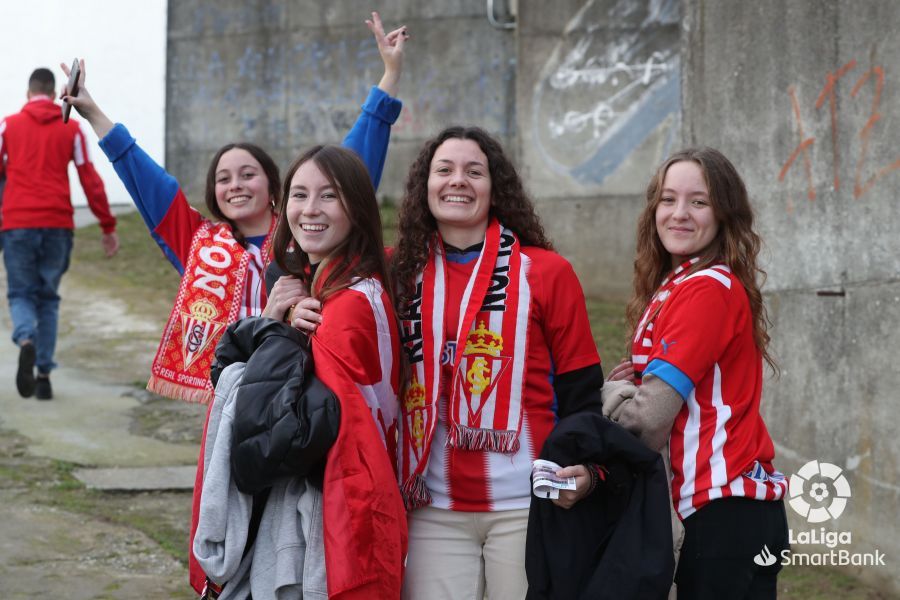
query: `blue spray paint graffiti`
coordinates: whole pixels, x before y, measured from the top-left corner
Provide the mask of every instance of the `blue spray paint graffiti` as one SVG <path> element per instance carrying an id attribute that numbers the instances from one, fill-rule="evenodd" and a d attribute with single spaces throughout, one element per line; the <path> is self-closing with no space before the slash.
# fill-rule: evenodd
<path id="1" fill-rule="evenodd" d="M 609 10 L 604 9 L 609 4 L 588 0 L 566 26 L 562 39 L 546 64 L 534 92 L 532 124 L 537 146 L 546 164 L 554 171 L 588 185 L 600 184 L 611 175 L 651 136 L 661 136 L 663 154 L 676 137 L 680 112 L 679 0 L 620 0 Z M 615 28 L 606 24 L 615 20 Z"/>

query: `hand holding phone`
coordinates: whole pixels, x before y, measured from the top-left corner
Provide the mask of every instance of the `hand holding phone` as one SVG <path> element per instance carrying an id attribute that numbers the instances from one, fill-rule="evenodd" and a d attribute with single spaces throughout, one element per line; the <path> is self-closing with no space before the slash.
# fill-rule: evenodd
<path id="1" fill-rule="evenodd" d="M 79 88 L 78 83 L 81 71 L 79 60 L 76 58 L 73 62 L 70 72 L 69 78 L 65 90 L 65 95 L 74 97 L 78 95 Z M 64 100 L 62 104 L 62 115 L 64 124 L 68 122 L 72 106 L 72 105 Z"/>

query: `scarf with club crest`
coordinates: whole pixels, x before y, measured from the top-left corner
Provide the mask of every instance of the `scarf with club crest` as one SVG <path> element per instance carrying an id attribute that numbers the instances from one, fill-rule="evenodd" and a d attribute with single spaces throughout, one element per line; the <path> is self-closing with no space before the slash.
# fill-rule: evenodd
<path id="1" fill-rule="evenodd" d="M 439 240 L 432 245 L 425 268 L 417 277 L 415 294 L 402 317 L 402 341 L 410 366 L 410 377 L 401 400 L 401 425 L 402 435 L 399 465 L 402 491 L 408 510 L 431 503 L 424 476 L 438 415 L 439 397 L 447 398 L 448 447 L 510 454 L 518 451 L 522 417 L 529 316 L 531 307 L 531 294 L 526 275 L 529 260 L 521 255 L 518 237 L 493 218 L 487 228 L 484 245 L 462 296 L 458 331 L 444 332 L 444 313 L 447 300 L 445 252 Z M 453 365 L 449 391 L 441 388 L 441 370 L 444 363 Z"/>
<path id="2" fill-rule="evenodd" d="M 194 235 L 176 300 L 151 367 L 151 376 L 147 386 L 150 391 L 167 397 L 206 404 L 214 398 L 214 390 L 209 377 L 216 345 L 226 327 L 238 319 L 242 305 L 248 266 L 251 256 L 234 238 L 230 226 L 226 223 L 204 222 Z M 272 233 L 276 222 L 274 217 L 262 251 L 263 264 L 268 265 Z"/>

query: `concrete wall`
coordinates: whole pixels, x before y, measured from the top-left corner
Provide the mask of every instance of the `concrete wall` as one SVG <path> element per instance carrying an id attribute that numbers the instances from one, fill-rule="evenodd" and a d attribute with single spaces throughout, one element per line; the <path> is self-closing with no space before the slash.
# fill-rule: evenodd
<path id="1" fill-rule="evenodd" d="M 243 140 L 255 141 L 271 152 L 279 165 L 285 166 L 306 147 L 315 143 L 339 142 L 351 127 L 371 86 L 378 83 L 383 71 L 375 43 L 364 23 L 369 7 L 347 0 L 324 3 L 307 0 L 228 0 L 216 3 L 200 0 L 169 2 L 167 138 L 167 163 L 193 200 L 201 202 L 205 169 L 217 148 L 230 141 Z M 424 140 L 448 124 L 477 122 L 509 142 L 514 126 L 514 32 L 497 32 L 487 23 L 483 0 L 460 0 L 437 3 L 422 3 L 409 0 L 386 0 L 370 4 L 382 14 L 387 30 L 406 23 L 412 35 L 399 93 L 405 108 L 394 130 L 380 194 L 400 198 L 407 169 Z"/>
<path id="2" fill-rule="evenodd" d="M 895 198 L 900 185 L 900 118 L 900 67 L 893 62 L 900 53 L 900 40 L 893 33 L 900 22 L 900 5 L 889 0 L 864 2 L 698 1 L 685 3 L 683 118 L 685 143 L 717 146 L 735 162 L 747 182 L 756 207 L 759 229 L 766 243 L 765 266 L 770 275 L 765 290 L 774 328 L 773 347 L 783 371 L 780 379 L 766 381 L 763 412 L 777 445 L 778 466 L 789 474 L 813 458 L 842 467 L 853 492 L 845 511 L 828 529 L 853 531 L 853 551 L 880 550 L 888 555 L 888 567 L 860 569 L 859 575 L 900 591 L 900 577 L 896 568 L 900 547 L 895 513 L 900 495 L 900 439 L 895 433 L 900 396 L 893 376 L 900 316 L 900 253 L 897 241 L 900 207 Z M 813 528 L 789 510 L 794 530 Z"/>
<path id="3" fill-rule="evenodd" d="M 573 262 L 589 294 L 624 298 L 629 291 L 633 237 L 633 223 L 651 169 L 677 144 L 680 113 L 678 0 L 565 0 L 550 12 L 541 0 L 519 0 L 516 30 L 497 30 L 489 24 L 484 0 L 426 3 L 399 0 L 373 2 L 388 27 L 407 23 L 413 36 L 399 93 L 406 106 L 394 130 L 380 194 L 400 199 L 408 167 L 425 139 L 453 122 L 479 124 L 500 137 L 515 158 L 559 249 Z M 368 88 L 381 77 L 381 65 L 374 42 L 362 22 L 368 15 L 357 3 L 267 0 L 211 2 L 196 0 L 169 3 L 167 153 L 169 167 L 194 202 L 201 202 L 205 168 L 216 149 L 229 141 L 248 140 L 262 144 L 282 166 L 313 142 L 339 141 L 352 124 Z M 506 19 L 513 5 L 497 0 L 498 17 Z"/>

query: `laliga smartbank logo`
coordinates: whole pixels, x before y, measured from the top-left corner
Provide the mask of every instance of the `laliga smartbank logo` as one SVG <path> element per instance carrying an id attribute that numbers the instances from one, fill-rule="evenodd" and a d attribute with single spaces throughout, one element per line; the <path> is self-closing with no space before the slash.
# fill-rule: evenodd
<path id="1" fill-rule="evenodd" d="M 851 489 L 842 469 L 834 464 L 813 460 L 802 466 L 789 480 L 788 505 L 809 523 L 823 523 L 837 518 L 846 510 L 851 493 Z M 853 552 L 848 548 L 852 543 L 852 531 L 832 531 L 823 526 L 816 529 L 797 531 L 789 528 L 789 541 L 791 548 L 783 549 L 780 553 L 781 565 L 846 566 L 885 566 L 885 556 L 879 549 L 869 553 Z M 758 566 L 771 566 L 779 560 L 766 545 L 753 559 Z M 828 552 L 804 552 L 804 545 L 826 546 Z"/>
<path id="2" fill-rule="evenodd" d="M 840 467 L 830 463 L 821 463 L 814 460 L 807 463 L 796 473 L 791 476 L 789 482 L 789 504 L 794 511 L 811 523 L 822 523 L 839 517 L 844 511 L 851 494 L 850 486 Z"/>

